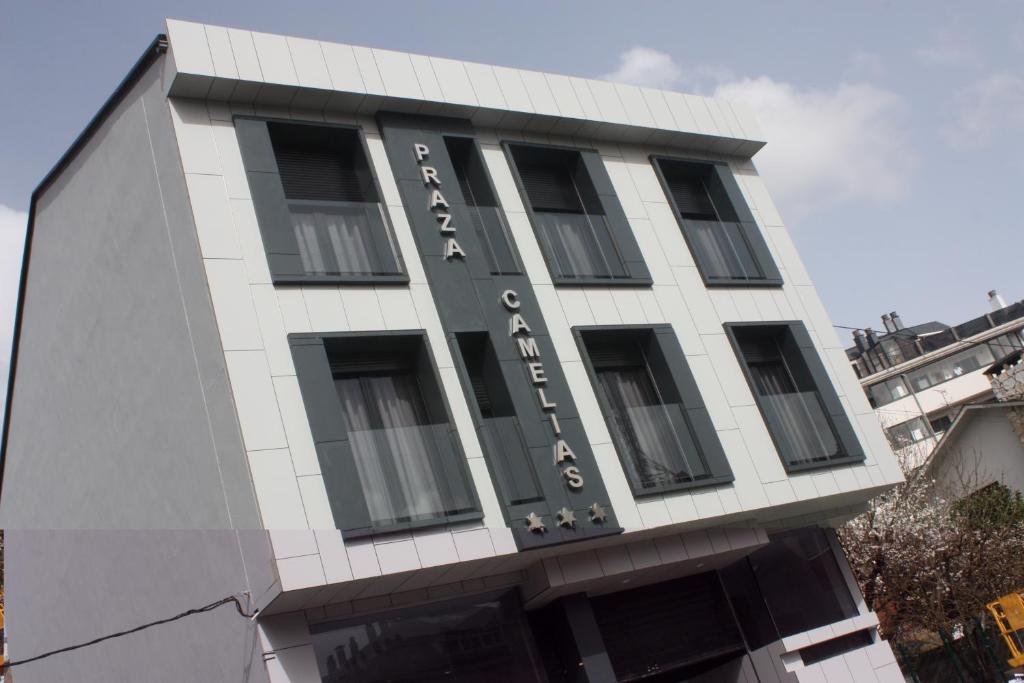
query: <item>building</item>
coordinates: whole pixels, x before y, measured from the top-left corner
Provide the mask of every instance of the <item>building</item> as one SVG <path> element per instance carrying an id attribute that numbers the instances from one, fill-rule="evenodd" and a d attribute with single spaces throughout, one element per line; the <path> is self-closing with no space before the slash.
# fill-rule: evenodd
<path id="1" fill-rule="evenodd" d="M 881 316 L 885 332 L 880 335 L 871 329 L 853 331 L 855 345 L 847 349 L 847 354 L 892 445 L 912 468 L 925 461 L 965 405 L 992 401 L 993 395 L 986 369 L 996 361 L 1024 346 L 1024 301 L 1007 305 L 999 294 L 993 291 L 989 293 L 990 312 L 953 327 L 936 321 L 907 327 L 896 312 Z"/>
<path id="2" fill-rule="evenodd" d="M 924 470 L 935 480 L 955 497 L 963 497 L 997 483 L 1024 493 L 1024 366 L 1021 362 L 1024 351 L 1018 350 L 1004 357 L 983 372 L 991 381 L 993 400 L 964 406 L 932 452 Z"/>
<path id="3" fill-rule="evenodd" d="M 16 680 L 191 681 L 676 681 L 901 681 L 901 675 L 830 529 L 903 476 L 751 158 L 765 143 L 750 111 L 727 102 L 638 87 L 169 20 L 167 36 L 160 36 L 33 196 L 4 443 L 0 522 L 7 531 L 9 643 L 14 661 L 237 597 L 238 602 L 18 667 Z"/>

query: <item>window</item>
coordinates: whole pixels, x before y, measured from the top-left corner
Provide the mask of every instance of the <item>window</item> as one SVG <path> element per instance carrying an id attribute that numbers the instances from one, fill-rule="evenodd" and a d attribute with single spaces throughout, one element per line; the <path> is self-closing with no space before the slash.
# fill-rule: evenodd
<path id="1" fill-rule="evenodd" d="M 370 533 L 479 517 L 479 509 L 434 366 L 422 334 L 363 335 L 355 334 L 289 336 L 301 388 L 336 523 L 349 538 Z"/>
<path id="2" fill-rule="evenodd" d="M 479 152 L 472 138 L 451 136 L 446 136 L 444 140 L 464 200 L 474 229 L 483 248 L 492 275 L 519 274 L 521 270 L 517 262 L 502 211 L 497 201 Z"/>
<path id="3" fill-rule="evenodd" d="M 930 437 L 931 434 L 923 418 L 917 417 L 889 428 L 886 431 L 893 448 L 898 449 L 906 447 Z"/>
<path id="4" fill-rule="evenodd" d="M 540 501 L 544 498 L 509 391 L 503 376 L 501 366 L 487 333 L 483 332 L 456 333 L 457 347 L 467 374 L 481 422 L 480 435 L 486 454 L 498 480 L 498 488 L 509 506 L 527 505 Z M 530 510 L 523 510 L 521 515 L 526 516 Z M 518 515 L 519 509 L 512 513 Z"/>
<path id="5" fill-rule="evenodd" d="M 494 683 L 515 683 L 520 681 L 543 680 L 543 669 L 534 647 L 533 639 L 516 591 L 497 596 L 483 596 L 451 603 L 433 604 L 370 616 L 357 620 L 329 622 L 310 626 L 312 643 L 322 681 L 332 683 L 362 683 L 370 681 L 387 681 L 393 683 L 484 680 Z"/>
<path id="6" fill-rule="evenodd" d="M 507 149 L 518 177 L 524 200 L 531 214 L 536 232 L 554 281 L 560 284 L 578 284 L 623 282 L 627 284 L 650 283 L 650 277 L 602 162 L 596 152 L 534 145 L 508 144 Z"/>
<path id="7" fill-rule="evenodd" d="M 946 431 L 952 424 L 952 419 L 950 415 L 943 415 L 931 420 L 930 422 L 930 426 L 932 430 L 936 435 L 940 435 Z"/>
<path id="8" fill-rule="evenodd" d="M 915 393 L 957 378 L 986 366 L 995 360 L 991 349 L 984 344 L 980 344 L 907 373 L 906 377 L 911 388 Z"/>
<path id="9" fill-rule="evenodd" d="M 801 322 L 776 324 L 727 323 L 726 329 L 734 345 L 758 405 L 785 466 L 791 470 L 862 460 L 864 456 L 845 411 L 814 348 L 809 335 Z"/>
<path id="10" fill-rule="evenodd" d="M 235 125 L 271 273 L 275 283 L 406 281 L 399 255 L 385 215 L 378 190 L 359 131 L 354 128 L 238 118 Z"/>
<path id="11" fill-rule="evenodd" d="M 685 238 L 707 285 L 782 285 L 781 276 L 772 259 L 766 243 L 744 201 L 734 178 L 727 165 L 723 163 L 694 162 L 662 157 L 652 157 L 653 162 L 666 193 L 670 199 Z"/>
<path id="12" fill-rule="evenodd" d="M 817 527 L 807 527 L 771 534 L 770 543 L 719 571 L 725 590 L 751 650 L 756 650 L 782 637 L 790 636 L 855 616 L 858 612 L 854 594 L 844 578 L 840 563 L 846 559 L 832 549 L 836 546 L 830 541 L 829 532 Z"/>
<path id="13" fill-rule="evenodd" d="M 731 481 L 732 477 L 716 434 L 670 326 L 654 328 L 581 328 L 576 331 L 583 355 L 587 360 L 606 422 L 634 491 L 637 495 L 700 485 L 716 484 Z"/>
<path id="14" fill-rule="evenodd" d="M 987 342 L 992 352 L 994 359 L 998 360 L 1024 347 L 1021 339 L 1020 332 L 1017 331 L 1006 334 L 1000 336 Z"/>
<path id="15" fill-rule="evenodd" d="M 896 377 L 891 379 L 875 384 L 869 386 L 867 390 L 869 399 L 873 407 L 880 407 L 886 405 L 909 395 L 906 385 L 902 377 Z"/>
<path id="16" fill-rule="evenodd" d="M 825 531 L 815 526 L 772 535 L 769 545 L 751 554 L 748 559 L 774 622 L 781 636 L 786 637 L 855 616 L 858 612 L 854 599 L 840 569 L 839 560 L 834 553 Z"/>

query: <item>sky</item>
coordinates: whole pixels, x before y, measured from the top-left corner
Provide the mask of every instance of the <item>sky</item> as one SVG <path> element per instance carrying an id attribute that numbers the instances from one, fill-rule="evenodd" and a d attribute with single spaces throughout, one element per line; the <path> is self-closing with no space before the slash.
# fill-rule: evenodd
<path id="1" fill-rule="evenodd" d="M 828 3 L 782 0 L 775 2 L 467 1 L 391 2 L 219 0 L 55 2 L 51 0 L 0 0 L 0 201 L 0 377 L 6 377 L 21 250 L 31 192 L 122 79 L 168 17 L 325 40 L 674 89 L 746 102 L 758 112 L 769 143 L 754 158 L 835 324 L 880 329 L 879 315 L 896 310 L 907 325 L 936 319 L 953 325 L 986 312 L 986 291 L 997 288 L 1009 302 L 1024 298 L 1024 254 L 1017 208 L 1024 161 L 1024 5 L 1011 0 L 974 3 L 931 1 Z"/>

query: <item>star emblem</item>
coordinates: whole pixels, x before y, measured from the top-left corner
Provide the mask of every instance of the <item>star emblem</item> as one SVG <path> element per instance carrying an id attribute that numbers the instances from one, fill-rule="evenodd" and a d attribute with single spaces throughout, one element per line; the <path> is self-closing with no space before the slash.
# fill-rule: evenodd
<path id="1" fill-rule="evenodd" d="M 589 513 L 591 521 L 595 523 L 604 523 L 607 519 L 607 514 L 601 505 L 596 502 L 590 506 Z"/>
<path id="2" fill-rule="evenodd" d="M 565 507 L 564 507 L 557 512 L 559 526 L 562 526 L 568 528 L 574 528 L 576 523 L 575 512 Z"/>
<path id="3" fill-rule="evenodd" d="M 536 533 L 542 533 L 546 531 L 546 526 L 543 524 L 542 517 L 537 515 L 533 512 L 530 512 L 525 518 L 529 531 Z"/>

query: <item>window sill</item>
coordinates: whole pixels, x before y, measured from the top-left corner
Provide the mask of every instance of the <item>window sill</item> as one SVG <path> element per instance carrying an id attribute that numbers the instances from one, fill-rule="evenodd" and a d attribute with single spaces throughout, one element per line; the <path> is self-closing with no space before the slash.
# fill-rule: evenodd
<path id="1" fill-rule="evenodd" d="M 654 283 L 652 278 L 647 277 L 643 278 L 565 278 L 552 276 L 552 281 L 555 286 L 562 287 L 591 287 L 595 286 L 610 287 L 652 287 Z"/>
<path id="2" fill-rule="evenodd" d="M 401 285 L 408 284 L 411 280 L 406 273 L 389 275 L 272 275 L 273 285 L 363 285 L 371 284 L 386 285 L 390 284 Z"/>
<path id="3" fill-rule="evenodd" d="M 632 493 L 635 499 L 643 498 L 663 494 L 681 492 L 696 489 L 732 484 L 735 478 L 732 474 L 702 479 L 689 482 L 660 486 L 656 488 L 651 488 L 637 489 L 631 484 Z"/>
<path id="4" fill-rule="evenodd" d="M 400 523 L 386 526 L 356 529 L 341 530 L 343 540 L 366 539 L 375 536 L 405 531 L 409 531 L 433 527 L 437 527 L 474 521 L 482 521 L 484 517 L 483 511 L 473 511 L 455 515 L 420 521 Z"/>
<path id="5" fill-rule="evenodd" d="M 725 287 L 744 288 L 782 287 L 784 283 L 781 278 L 768 278 L 756 280 L 744 279 L 719 279 L 711 280 L 703 278 L 706 287 L 711 288 Z"/>
<path id="6" fill-rule="evenodd" d="M 787 474 L 799 473 L 836 467 L 860 464 L 866 460 L 866 456 L 862 454 L 858 455 L 846 456 L 830 459 L 825 461 L 794 465 L 784 462 L 782 463 Z"/>

